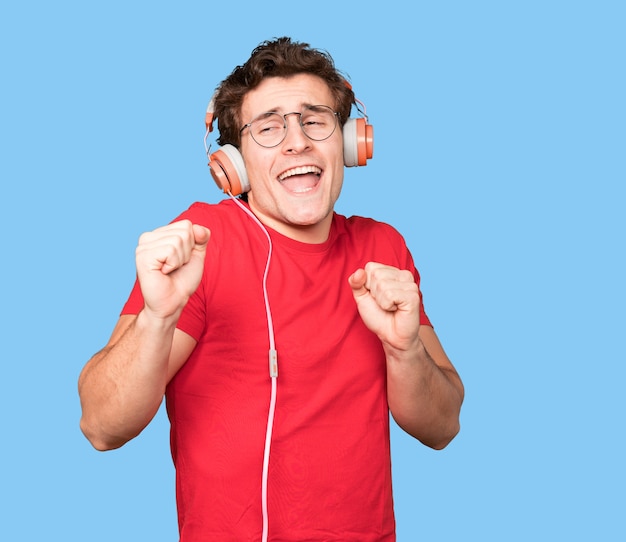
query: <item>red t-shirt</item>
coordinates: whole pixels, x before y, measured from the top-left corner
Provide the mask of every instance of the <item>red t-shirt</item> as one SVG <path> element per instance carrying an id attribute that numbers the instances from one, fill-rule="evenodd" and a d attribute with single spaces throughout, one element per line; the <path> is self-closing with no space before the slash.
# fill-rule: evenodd
<path id="1" fill-rule="evenodd" d="M 296 242 L 268 228 L 274 248 L 267 283 L 278 357 L 277 399 L 269 468 L 268 491 L 269 539 L 276 541 L 395 541 L 385 360 L 380 340 L 362 323 L 347 278 L 370 260 L 411 270 L 419 284 L 419 277 L 403 238 L 392 227 L 369 219 L 334 215 L 329 240 L 313 245 Z M 260 540 L 262 528 L 261 495 L 262 463 L 271 387 L 268 366 L 268 328 L 262 286 L 269 241 L 258 225 L 229 199 L 215 205 L 196 203 L 181 216 L 211 229 L 203 279 L 181 315 L 178 327 L 199 341 L 193 353 L 167 387 L 166 400 L 171 426 L 171 448 L 176 471 L 177 501 L 181 542 Z M 144 304 L 137 285 L 122 313 L 138 313 Z M 431 325 L 422 309 L 421 323 Z"/>

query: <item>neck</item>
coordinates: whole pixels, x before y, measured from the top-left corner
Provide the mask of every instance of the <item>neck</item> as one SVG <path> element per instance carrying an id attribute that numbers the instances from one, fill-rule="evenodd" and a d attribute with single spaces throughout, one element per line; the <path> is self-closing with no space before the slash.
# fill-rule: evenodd
<path id="1" fill-rule="evenodd" d="M 333 217 L 333 212 L 330 213 L 320 221 L 313 224 L 297 224 L 277 219 L 259 212 L 253 204 L 249 206 L 260 222 L 264 225 L 289 238 L 302 243 L 313 244 L 320 244 L 326 242 L 329 238 Z"/>

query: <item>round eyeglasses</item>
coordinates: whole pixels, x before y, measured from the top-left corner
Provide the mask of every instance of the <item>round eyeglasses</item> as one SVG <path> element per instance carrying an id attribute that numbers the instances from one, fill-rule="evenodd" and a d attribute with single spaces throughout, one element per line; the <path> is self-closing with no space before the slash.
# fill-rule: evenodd
<path id="1" fill-rule="evenodd" d="M 330 137 L 336 130 L 338 114 L 328 106 L 320 105 L 312 105 L 304 108 L 302 112 L 293 112 L 282 114 L 275 112 L 269 112 L 263 113 L 241 128 L 240 133 L 248 127 L 254 141 L 262 147 L 270 148 L 278 145 L 285 139 L 287 131 L 287 116 L 292 115 L 298 115 L 300 125 L 305 135 L 310 139 L 316 141 L 321 141 Z"/>

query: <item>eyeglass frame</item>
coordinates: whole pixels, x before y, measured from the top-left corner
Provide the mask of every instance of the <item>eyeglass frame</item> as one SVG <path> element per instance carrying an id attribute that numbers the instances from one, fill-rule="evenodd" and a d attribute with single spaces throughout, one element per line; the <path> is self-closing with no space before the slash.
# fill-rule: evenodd
<path id="1" fill-rule="evenodd" d="M 284 129 L 282 137 L 277 143 L 269 146 L 259 143 L 254 137 L 251 130 L 249 130 L 250 135 L 254 142 L 263 148 L 273 148 L 278 146 L 285 140 L 288 130 L 287 117 L 291 115 L 299 115 L 298 125 L 299 124 L 303 134 L 309 139 L 313 141 L 324 141 L 330 138 L 335 132 L 341 115 L 329 106 L 321 104 L 305 106 L 305 109 L 323 108 L 329 110 L 333 115 L 335 122 L 332 130 L 329 135 L 321 139 L 315 139 L 307 134 L 302 123 L 302 115 L 304 111 L 297 112 L 297 111 L 282 114 L 276 111 L 267 111 L 259 114 L 248 123 L 243 126 L 239 131 L 240 135 L 246 128 L 250 128 L 252 124 L 266 115 L 273 114 L 283 117 L 283 127 Z"/>

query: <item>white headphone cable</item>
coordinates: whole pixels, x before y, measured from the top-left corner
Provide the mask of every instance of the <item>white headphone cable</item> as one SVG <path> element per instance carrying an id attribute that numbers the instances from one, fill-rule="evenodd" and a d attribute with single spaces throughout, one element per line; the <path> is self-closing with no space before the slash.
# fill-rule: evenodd
<path id="1" fill-rule="evenodd" d="M 271 380 L 271 393 L 264 449 L 262 479 L 262 505 L 263 527 L 262 542 L 268 541 L 268 528 L 269 524 L 268 515 L 267 486 L 271 443 L 276 402 L 278 369 L 277 354 L 275 347 L 275 340 L 271 313 L 267 289 L 267 279 L 273 248 L 271 238 L 267 230 L 255 215 L 228 191 L 228 194 L 235 203 L 257 224 L 267 237 L 268 241 L 268 255 L 263 277 L 263 292 L 268 325 L 269 345 L 269 372 Z"/>

